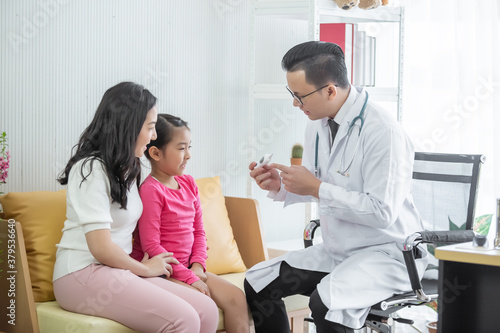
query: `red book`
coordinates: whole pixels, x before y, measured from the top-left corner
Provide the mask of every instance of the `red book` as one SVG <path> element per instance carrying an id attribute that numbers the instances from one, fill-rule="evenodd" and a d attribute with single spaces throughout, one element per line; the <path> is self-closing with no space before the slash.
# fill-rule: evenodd
<path id="1" fill-rule="evenodd" d="M 353 83 L 353 50 L 356 25 L 349 23 L 324 23 L 320 25 L 320 41 L 330 42 L 338 44 L 342 49 L 344 53 L 347 70 L 347 74 L 350 82 Z"/>

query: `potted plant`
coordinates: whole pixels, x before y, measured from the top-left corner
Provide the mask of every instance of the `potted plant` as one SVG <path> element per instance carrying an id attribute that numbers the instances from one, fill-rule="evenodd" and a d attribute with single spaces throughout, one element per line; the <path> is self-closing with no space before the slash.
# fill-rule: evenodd
<path id="1" fill-rule="evenodd" d="M 290 163 L 292 165 L 301 165 L 302 161 L 303 150 L 303 146 L 301 144 L 297 143 L 292 148 Z"/>

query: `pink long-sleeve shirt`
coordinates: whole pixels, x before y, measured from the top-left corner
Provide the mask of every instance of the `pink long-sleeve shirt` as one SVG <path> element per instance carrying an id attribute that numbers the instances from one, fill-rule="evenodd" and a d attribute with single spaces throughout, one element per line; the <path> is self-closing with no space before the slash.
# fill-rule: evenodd
<path id="1" fill-rule="evenodd" d="M 164 252 L 173 252 L 175 258 L 179 261 L 179 265 L 172 265 L 173 271 L 172 278 L 191 284 L 200 279 L 188 268 L 195 262 L 200 263 L 206 270 L 207 249 L 205 232 L 203 226 L 202 214 L 198 189 L 192 176 L 184 175 L 174 177 L 179 185 L 180 189 L 170 189 L 149 175 L 140 187 L 140 194 L 143 204 L 143 212 L 134 235 L 133 249 L 131 256 L 135 259 L 141 261 L 145 253 L 152 257 Z"/>

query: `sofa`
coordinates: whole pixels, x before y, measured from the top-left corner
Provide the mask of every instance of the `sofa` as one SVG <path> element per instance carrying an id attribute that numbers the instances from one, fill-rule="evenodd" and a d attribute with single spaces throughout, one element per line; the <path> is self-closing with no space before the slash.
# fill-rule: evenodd
<path id="1" fill-rule="evenodd" d="M 3 213 L 0 234 L 6 241 L 0 240 L 0 255 L 7 256 L 8 237 L 14 233 L 16 237 L 16 260 L 15 327 L 7 323 L 5 327 L 0 327 L 0 331 L 11 332 L 38 332 L 47 333 L 68 332 L 91 333 L 130 333 L 135 331 L 112 320 L 69 312 L 62 309 L 55 300 L 52 288 L 52 272 L 55 259 L 56 245 L 60 240 L 66 212 L 66 190 L 58 191 L 12 192 L 0 197 Z M 199 190 L 208 247 L 207 270 L 224 278 L 242 289 L 246 268 L 269 258 L 261 230 L 260 215 L 258 202 L 254 199 L 223 196 L 219 177 L 196 179 Z M 304 317 L 309 314 L 307 297 L 299 295 L 286 298 L 285 303 L 293 333 L 302 333 L 304 326 Z M 224 332 L 223 312 L 219 309 L 219 323 L 217 332 Z M 5 292 L 0 297 L 3 305 L 11 301 Z M 0 258 L 0 265 L 6 265 L 8 257 Z M 253 320 L 249 324 L 253 329 Z M 3 272 L 7 272 L 7 266 Z"/>

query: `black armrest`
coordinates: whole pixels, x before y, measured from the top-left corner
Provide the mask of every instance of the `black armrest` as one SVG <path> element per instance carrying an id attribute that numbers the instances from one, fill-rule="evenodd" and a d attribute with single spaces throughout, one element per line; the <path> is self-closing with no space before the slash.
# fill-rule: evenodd
<path id="1" fill-rule="evenodd" d="M 416 233 L 408 237 L 407 238 L 404 245 L 403 254 L 412 288 L 416 294 L 418 298 L 424 301 L 429 301 L 430 299 L 423 291 L 416 267 L 415 256 L 416 251 L 418 251 L 417 246 L 421 243 L 455 244 L 456 243 L 468 242 L 473 240 L 474 234 L 472 230 L 456 230 L 452 231 L 424 231 Z"/>
<path id="2" fill-rule="evenodd" d="M 304 247 L 306 248 L 312 246 L 313 244 L 314 235 L 317 228 L 320 227 L 320 220 L 318 219 L 314 219 L 316 220 L 311 220 L 307 225 L 304 230 Z"/>
<path id="3" fill-rule="evenodd" d="M 451 231 L 424 231 L 420 232 L 421 237 L 423 243 L 433 243 L 448 244 L 452 244 L 468 242 L 472 241 L 475 233 L 471 230 L 453 230 Z"/>

